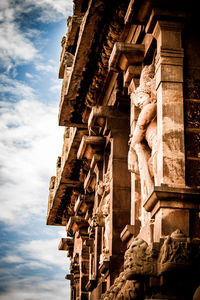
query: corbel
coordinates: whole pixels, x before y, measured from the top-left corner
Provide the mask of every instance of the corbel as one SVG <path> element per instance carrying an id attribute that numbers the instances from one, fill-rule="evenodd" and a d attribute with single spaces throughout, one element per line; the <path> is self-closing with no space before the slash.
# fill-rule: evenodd
<path id="1" fill-rule="evenodd" d="M 84 183 L 84 187 L 85 191 L 89 193 L 94 192 L 96 184 L 96 177 L 95 168 L 98 163 L 98 166 L 101 165 L 100 167 L 102 168 L 102 162 L 103 158 L 101 154 L 94 154 L 92 160 L 91 159 L 90 169 L 88 173 Z"/>
<path id="2" fill-rule="evenodd" d="M 127 116 L 126 114 L 119 111 L 118 108 L 111 106 L 94 106 L 91 111 L 88 121 L 88 128 L 89 132 L 93 131 L 95 128 L 96 127 L 105 127 L 105 125 L 108 129 L 112 129 L 110 128 L 113 127 L 108 125 L 108 124 L 110 120 L 114 120 L 114 122 L 111 121 L 110 124 L 111 125 L 111 123 L 114 125 L 119 127 L 122 121 L 123 122 L 127 122 Z M 106 125 L 107 123 L 107 127 Z"/>
<path id="3" fill-rule="evenodd" d="M 140 232 L 137 232 L 136 227 L 135 225 L 128 225 L 130 224 L 126 225 L 124 229 L 122 231 L 120 235 L 120 239 L 121 237 L 122 242 L 126 242 L 126 243 L 134 236 L 135 236 L 137 235 L 135 234 Z"/>
<path id="4" fill-rule="evenodd" d="M 87 212 L 92 206 L 94 201 L 94 196 L 92 195 L 80 195 L 77 200 L 75 204 L 74 209 L 75 214 L 79 214 L 77 213 L 83 214 Z"/>
<path id="5" fill-rule="evenodd" d="M 162 8 L 156 7 L 152 9 L 149 19 L 145 28 L 145 32 L 148 33 L 153 33 L 153 31 L 157 22 L 157 21 L 166 19 L 168 21 L 182 22 L 187 18 L 188 14 L 187 12 L 180 10 L 177 16 L 177 12 L 174 10 L 175 11 L 169 10 L 164 9 Z"/>
<path id="6" fill-rule="evenodd" d="M 109 260 L 105 260 L 100 264 L 99 268 L 99 272 L 104 275 L 106 275 L 108 272 L 109 274 L 110 262 Z"/>
<path id="7" fill-rule="evenodd" d="M 126 70 L 128 66 L 137 64 L 142 63 L 142 62 L 144 58 L 144 53 L 145 49 L 144 45 L 140 44 L 133 44 L 121 42 L 116 42 L 114 46 L 108 63 L 108 67 L 109 71 L 119 72 L 122 71 L 126 71 Z"/>
<path id="8" fill-rule="evenodd" d="M 160 208 L 176 208 L 180 209 L 184 207 L 186 209 L 191 209 L 195 210 L 200 211 L 200 205 L 198 201 L 200 194 L 200 189 L 196 188 L 176 188 L 168 187 L 167 185 L 164 185 L 160 186 L 155 186 L 153 191 L 150 194 L 145 200 L 144 205 L 143 205 L 146 210 L 146 211 L 151 212 L 152 218 Z"/>
<path id="9" fill-rule="evenodd" d="M 68 280 L 72 281 L 74 278 L 73 274 L 67 274 L 65 277 L 66 280 Z"/>
<path id="10" fill-rule="evenodd" d="M 74 239 L 70 238 L 61 238 L 61 240 L 58 247 L 58 250 L 62 250 L 67 251 L 72 247 L 73 247 L 74 243 Z"/>
<path id="11" fill-rule="evenodd" d="M 88 292 L 90 292 L 96 287 L 97 281 L 96 279 L 89 279 L 89 280 L 86 285 L 86 287 L 85 287 Z"/>
<path id="12" fill-rule="evenodd" d="M 85 158 L 89 160 L 91 160 L 92 159 L 94 154 L 98 152 L 101 152 L 104 146 L 105 142 L 105 138 L 100 136 L 87 136 L 85 134 L 82 138 L 77 154 L 77 159 L 81 159 Z"/>
<path id="13" fill-rule="evenodd" d="M 66 227 L 67 232 L 71 232 L 72 231 L 74 233 L 78 231 L 82 228 L 87 228 L 89 224 L 88 223 L 85 219 L 85 218 L 78 216 L 74 216 L 70 217 L 70 218 L 68 222 L 67 227 L 67 229 Z"/>
<path id="14" fill-rule="evenodd" d="M 139 84 L 139 81 L 142 68 L 142 67 L 141 63 L 140 65 L 132 65 L 128 66 L 128 67 L 124 75 L 124 87 L 130 88 L 129 87 L 132 80 L 133 80 L 135 86 L 136 88 Z M 129 88 L 128 91 L 129 93 Z"/>

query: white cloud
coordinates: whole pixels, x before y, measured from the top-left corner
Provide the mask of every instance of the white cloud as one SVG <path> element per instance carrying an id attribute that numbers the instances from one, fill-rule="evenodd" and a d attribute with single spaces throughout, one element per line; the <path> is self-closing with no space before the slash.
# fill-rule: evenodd
<path id="1" fill-rule="evenodd" d="M 26 72 L 25 75 L 26 77 L 32 79 L 33 77 L 34 76 L 30 73 Z"/>
<path id="2" fill-rule="evenodd" d="M 11 255 L 8 255 L 4 257 L 0 260 L 1 262 L 12 263 L 22 263 L 24 262 L 24 258 L 23 260 L 20 256 L 9 254 Z"/>
<path id="3" fill-rule="evenodd" d="M 50 91 L 52 92 L 56 92 L 57 93 L 61 91 L 61 84 L 57 83 L 59 84 L 55 84 L 50 87 Z"/>
<path id="4" fill-rule="evenodd" d="M 15 66 L 21 63 L 29 62 L 39 57 L 38 51 L 36 47 L 33 43 L 33 38 L 39 41 L 40 31 L 29 26 L 25 26 L 22 31 L 20 26 L 23 22 L 23 18 L 22 14 L 30 14 L 28 18 L 32 18 L 31 14 L 37 11 L 38 17 L 36 17 L 36 21 L 51 23 L 66 18 L 71 14 L 72 10 L 72 0 L 26 0 L 20 1 L 6 0 L 0 0 L 0 20 L 1 24 L 0 29 L 0 38 L 1 42 L 0 51 L 0 64 L 9 71 Z"/>
<path id="5" fill-rule="evenodd" d="M 24 33 L 20 30 L 19 25 L 16 21 L 16 17 L 18 9 L 18 6 L 12 6 L 10 1 L 1 1 L 0 20 L 1 24 L 0 29 L 0 38 L 1 42 L 0 51 L 0 61 L 1 65 L 5 67 L 8 71 L 12 68 L 13 64 L 18 64 L 19 62 L 32 60 L 37 54 L 37 51 L 32 42 L 26 37 Z"/>
<path id="6" fill-rule="evenodd" d="M 57 66 L 50 64 L 43 64 L 39 63 L 41 64 L 36 64 L 35 68 L 36 68 L 37 71 L 41 71 L 46 73 L 49 72 L 55 72 L 55 74 L 58 70 L 58 66 Z"/>
<path id="7" fill-rule="evenodd" d="M 35 262 L 34 261 L 48 265 L 55 265 L 67 271 L 69 267 L 70 266 L 66 264 L 69 264 L 68 260 L 66 256 L 66 251 L 58 251 L 58 246 L 60 241 L 58 237 L 57 239 L 41 240 L 33 240 L 28 243 L 26 243 L 19 245 L 18 249 L 22 254 L 23 252 L 23 257 L 26 259 L 31 259 L 31 262 Z"/>
<path id="8" fill-rule="evenodd" d="M 8 77 L 8 76 L 4 74 L 0 74 L 0 92 L 6 94 L 4 93 L 9 93 L 15 99 L 29 99 L 36 100 L 36 95 L 35 90 L 26 84 L 22 82 L 18 81 Z M 11 106 L 8 104 L 7 104 L 7 105 Z M 10 98 L 9 100 L 11 100 Z"/>
<path id="9" fill-rule="evenodd" d="M 40 8 L 41 10 L 41 14 L 39 19 L 44 22 L 53 22 L 64 17 L 65 19 L 72 11 L 73 1 L 71 0 L 25 0 L 25 3 L 29 5 L 33 5 L 37 8 Z"/>
<path id="10" fill-rule="evenodd" d="M 10 286 L 9 290 L 3 293 L 1 293 L 1 300 L 36 300 L 40 299 L 45 300 L 60 300 L 67 299 L 67 295 L 70 295 L 69 288 L 69 282 L 64 281 L 62 282 L 58 280 L 44 280 L 44 278 L 39 277 L 35 283 L 36 278 L 34 276 L 33 278 L 29 277 L 26 281 L 22 282 L 22 280 L 20 281 L 14 280 L 10 282 Z"/>
<path id="11" fill-rule="evenodd" d="M 1 192 L 0 196 L 1 200 L 0 220 L 11 224 L 24 223 L 30 214 L 35 214 L 40 215 L 46 211 L 48 194 L 48 183 L 50 176 L 55 175 L 55 167 L 57 157 L 60 153 L 63 140 L 63 128 L 58 127 L 57 120 L 58 111 L 57 106 L 45 105 L 34 98 L 34 91 L 25 85 L 13 80 L 10 86 L 12 93 L 16 92 L 23 99 L 15 103 L 2 102 L 0 110 L 1 117 L 0 120 L 0 139 L 1 185 Z M 9 83 L 5 90 L 9 90 Z"/>

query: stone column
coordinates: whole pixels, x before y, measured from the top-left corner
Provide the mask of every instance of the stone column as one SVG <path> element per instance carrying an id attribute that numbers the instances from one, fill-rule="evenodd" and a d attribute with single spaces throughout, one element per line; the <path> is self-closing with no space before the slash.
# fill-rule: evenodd
<path id="1" fill-rule="evenodd" d="M 130 199 L 131 195 L 130 192 L 131 176 L 127 169 L 128 138 L 129 126 L 129 120 L 123 120 L 120 124 L 117 118 L 115 119 L 107 119 L 108 126 L 111 131 L 111 140 L 110 138 L 111 148 L 110 154 L 111 160 L 111 172 L 110 195 L 110 200 L 111 220 L 111 230 L 110 247 L 111 251 L 110 272 L 110 284 L 112 285 L 116 276 L 119 272 L 120 267 L 122 263 L 123 255 L 126 245 L 120 240 L 120 235 L 125 226 L 130 223 L 130 218 L 131 202 Z M 119 118 L 120 120 L 120 113 Z"/>
<path id="2" fill-rule="evenodd" d="M 185 187 L 185 160 L 184 137 L 183 88 L 183 61 L 184 53 L 181 40 L 182 24 L 177 22 L 165 21 L 157 21 L 153 34 L 157 41 L 156 70 L 157 109 L 157 136 L 158 140 L 157 163 L 157 181 L 158 185 L 165 184 L 174 187 Z"/>
<path id="3" fill-rule="evenodd" d="M 107 275 L 107 287 L 113 284 L 115 277 L 119 274 L 119 270 L 123 262 L 123 255 L 126 246 L 120 239 L 120 234 L 123 229 L 130 221 L 130 192 L 131 176 L 127 169 L 127 162 L 129 131 L 129 116 L 126 114 L 121 112 L 115 107 L 107 106 L 103 107 L 99 106 L 100 107 L 93 107 L 88 123 L 89 131 L 94 132 L 96 127 L 101 127 L 106 140 L 104 154 L 104 165 L 103 169 L 105 180 L 104 179 L 105 189 L 105 194 L 102 199 L 106 202 L 108 199 L 109 211 L 107 222 L 107 226 L 109 227 L 109 233 L 108 240 L 106 240 L 106 246 L 108 250 L 107 256 L 110 257 L 110 261 L 105 261 L 105 263 L 109 263 L 108 267 L 103 261 L 100 265 L 100 272 Z"/>

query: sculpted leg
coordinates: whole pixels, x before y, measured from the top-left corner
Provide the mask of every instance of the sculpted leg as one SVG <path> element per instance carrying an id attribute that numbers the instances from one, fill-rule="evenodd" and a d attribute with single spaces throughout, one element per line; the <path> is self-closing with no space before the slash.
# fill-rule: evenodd
<path id="1" fill-rule="evenodd" d="M 154 186 L 154 184 L 151 176 L 149 170 L 148 166 L 148 162 L 150 157 L 150 154 L 147 148 L 144 144 L 140 143 L 141 144 L 136 144 L 134 148 L 138 158 L 138 162 L 140 175 L 141 179 L 141 184 L 142 190 L 141 189 L 142 196 L 143 201 L 144 199 L 152 190 Z"/>

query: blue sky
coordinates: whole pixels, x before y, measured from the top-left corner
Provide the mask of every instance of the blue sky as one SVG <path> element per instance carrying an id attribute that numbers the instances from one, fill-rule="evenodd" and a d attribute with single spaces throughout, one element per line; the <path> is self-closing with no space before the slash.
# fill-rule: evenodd
<path id="1" fill-rule="evenodd" d="M 61 50 L 60 42 L 67 30 L 66 22 L 68 16 L 72 14 L 72 0 L 0 0 L 0 7 L 0 300 L 32 300 L 45 299 L 52 300 L 69 299 L 69 282 L 64 279 L 65 275 L 69 272 L 69 262 L 66 257 L 66 252 L 58 251 L 58 245 L 61 237 L 66 237 L 65 227 L 54 227 L 46 226 L 46 215 L 48 195 L 48 189 L 50 176 L 55 175 L 56 171 L 55 167 L 57 158 L 60 154 L 63 140 L 63 128 L 58 127 L 58 109 L 62 82 L 58 78 L 59 57 Z"/>

